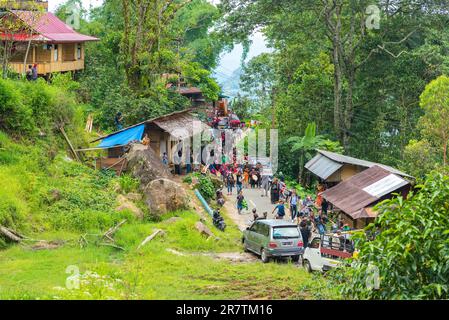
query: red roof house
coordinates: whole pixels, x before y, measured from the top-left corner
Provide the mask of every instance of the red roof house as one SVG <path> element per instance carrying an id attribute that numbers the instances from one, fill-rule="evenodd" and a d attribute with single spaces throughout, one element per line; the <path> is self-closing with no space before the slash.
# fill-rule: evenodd
<path id="1" fill-rule="evenodd" d="M 2 23 L 0 27 L 0 39 L 8 41 L 13 41 L 13 49 L 10 66 L 15 72 L 24 73 L 24 61 L 29 41 L 31 40 L 31 45 L 27 57 L 26 65 L 37 64 L 38 75 L 47 75 L 54 72 L 76 71 L 84 69 L 84 43 L 90 41 L 97 41 L 100 39 L 90 36 L 81 34 L 77 32 L 58 18 L 52 13 L 48 12 L 21 10 L 8 10 L 7 14 L 3 15 L 1 18 Z M 11 24 L 6 21 L 15 21 L 15 30 L 7 29 Z"/>

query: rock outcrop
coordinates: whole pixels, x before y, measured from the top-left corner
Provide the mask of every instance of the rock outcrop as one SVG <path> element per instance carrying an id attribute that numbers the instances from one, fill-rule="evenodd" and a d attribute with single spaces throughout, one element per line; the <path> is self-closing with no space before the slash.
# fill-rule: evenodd
<path id="1" fill-rule="evenodd" d="M 115 211 L 122 211 L 127 210 L 133 213 L 133 215 L 137 218 L 141 220 L 144 218 L 144 212 L 133 203 L 132 200 L 123 195 L 119 195 L 117 198 L 118 206 Z"/>
<path id="2" fill-rule="evenodd" d="M 189 208 L 189 198 L 187 192 L 180 184 L 165 178 L 161 178 L 152 181 L 147 184 L 143 191 L 145 195 L 147 205 L 150 209 L 151 213 L 160 215 L 165 213 Z"/>
<path id="3" fill-rule="evenodd" d="M 170 180 L 172 176 L 167 166 L 163 164 L 159 156 L 152 149 L 142 145 L 137 144 L 132 146 L 127 155 L 128 163 L 127 170 L 136 178 L 140 181 L 140 188 L 144 195 L 144 200 L 150 210 L 151 214 L 160 215 L 165 213 L 179 210 L 188 209 L 190 200 L 186 191 L 182 185 Z"/>
<path id="4" fill-rule="evenodd" d="M 157 179 L 164 178 L 168 178 L 172 175 L 169 171 L 168 167 L 163 164 L 159 156 L 152 149 L 140 144 L 134 144 L 131 148 L 127 155 L 128 164 L 127 169 L 134 177 L 140 180 L 141 186 L 145 186 L 152 181 Z"/>

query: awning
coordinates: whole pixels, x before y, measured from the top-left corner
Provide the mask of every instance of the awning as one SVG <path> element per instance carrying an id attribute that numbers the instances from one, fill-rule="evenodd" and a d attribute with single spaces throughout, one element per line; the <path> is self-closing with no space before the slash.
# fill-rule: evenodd
<path id="1" fill-rule="evenodd" d="M 141 124 L 141 125 L 130 128 L 105 138 L 102 141 L 97 147 L 104 148 L 109 148 L 115 146 L 125 145 L 132 141 L 136 140 L 141 141 L 142 139 L 145 127 L 145 124 Z"/>

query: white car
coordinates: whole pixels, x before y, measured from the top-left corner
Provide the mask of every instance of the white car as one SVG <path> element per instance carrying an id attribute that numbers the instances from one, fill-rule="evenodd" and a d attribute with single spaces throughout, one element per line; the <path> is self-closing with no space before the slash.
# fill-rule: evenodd
<path id="1" fill-rule="evenodd" d="M 352 241 L 348 240 L 344 235 L 337 236 L 331 235 L 325 235 L 321 237 L 314 237 L 307 247 L 304 251 L 302 262 L 305 269 L 310 272 L 315 271 L 326 271 L 339 266 L 343 263 L 344 259 L 352 258 L 354 251 Z"/>

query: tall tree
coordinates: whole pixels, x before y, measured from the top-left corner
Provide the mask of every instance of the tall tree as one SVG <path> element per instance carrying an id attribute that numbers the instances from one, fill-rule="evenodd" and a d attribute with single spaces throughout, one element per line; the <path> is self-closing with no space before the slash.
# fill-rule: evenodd
<path id="1" fill-rule="evenodd" d="M 441 150 L 443 162 L 443 166 L 447 166 L 447 161 L 449 138 L 449 76 L 441 76 L 427 85 L 425 90 L 420 97 L 420 105 L 424 110 L 424 114 L 421 118 L 419 124 L 422 129 L 422 134 L 428 137 L 435 142 L 435 144 L 441 147 Z"/>

